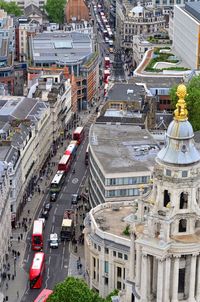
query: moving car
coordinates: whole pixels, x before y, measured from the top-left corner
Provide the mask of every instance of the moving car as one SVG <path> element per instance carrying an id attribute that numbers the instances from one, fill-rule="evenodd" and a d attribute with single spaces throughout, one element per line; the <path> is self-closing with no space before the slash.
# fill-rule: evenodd
<path id="1" fill-rule="evenodd" d="M 71 203 L 76 205 L 78 202 L 78 194 L 72 194 L 71 197 Z"/>
<path id="2" fill-rule="evenodd" d="M 50 241 L 49 242 L 50 248 L 58 248 L 58 242 L 59 244 L 58 237 L 57 233 L 52 233 L 54 234 L 50 234 Z"/>

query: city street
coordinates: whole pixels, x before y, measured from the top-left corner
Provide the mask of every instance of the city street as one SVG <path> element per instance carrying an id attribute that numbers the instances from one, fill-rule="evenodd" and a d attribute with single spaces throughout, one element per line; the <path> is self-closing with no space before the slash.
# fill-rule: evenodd
<path id="1" fill-rule="evenodd" d="M 46 259 L 46 265 L 43 284 L 42 288 L 47 288 L 52 289 L 56 283 L 60 282 L 64 280 L 68 274 L 69 254 L 70 254 L 69 247 L 69 242 L 60 242 L 58 249 L 50 249 L 49 246 L 48 241 L 50 234 L 55 232 L 60 235 L 60 232 L 64 210 L 71 208 L 71 194 L 78 194 L 80 190 L 86 179 L 87 171 L 87 167 L 84 162 L 86 147 L 87 149 L 88 139 L 87 134 L 83 143 L 79 146 L 76 158 L 72 165 L 71 169 L 66 178 L 63 188 L 58 197 L 56 202 L 52 202 L 52 207 L 50 211 L 50 214 L 45 224 L 44 241 L 45 242 L 43 251 L 44 251 Z M 27 248 L 25 254 L 24 265 L 24 269 L 28 275 L 34 253 L 31 249 L 31 230 L 28 235 L 27 239 L 28 243 Z M 30 289 L 28 279 L 27 281 L 27 288 L 24 296 L 21 301 L 33 301 L 37 296 L 41 290 L 34 289 Z M 49 196 L 48 191 L 44 196 L 35 218 L 39 217 L 39 214 L 44 203 L 49 202 Z M 75 167 L 75 174 L 72 173 L 72 171 Z"/>

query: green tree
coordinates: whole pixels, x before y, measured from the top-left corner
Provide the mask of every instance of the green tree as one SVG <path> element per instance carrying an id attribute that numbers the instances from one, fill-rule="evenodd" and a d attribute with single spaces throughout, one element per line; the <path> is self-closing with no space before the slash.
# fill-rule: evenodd
<path id="1" fill-rule="evenodd" d="M 47 302 L 61 302 L 59 301 L 66 302 L 111 302 L 111 296 L 116 295 L 117 295 L 118 291 L 114 291 L 105 299 L 102 298 L 95 292 L 88 287 L 84 280 L 77 278 L 72 277 L 68 277 L 62 282 L 57 284 L 54 289 L 52 294 L 47 300 Z"/>
<path id="2" fill-rule="evenodd" d="M 4 9 L 8 14 L 11 14 L 17 16 L 21 16 L 22 14 L 22 12 L 19 7 L 14 1 L 10 2 L 6 2 L 2 0 L 0 2 L 0 9 Z"/>
<path id="3" fill-rule="evenodd" d="M 194 77 L 188 82 L 187 87 L 187 95 L 185 100 L 186 100 L 189 118 L 189 120 L 193 127 L 194 131 L 196 131 L 200 130 L 200 82 L 200 75 Z M 177 87 L 178 85 L 172 87 L 170 91 L 170 95 L 172 102 L 173 107 L 175 108 L 176 103 L 178 99 L 178 98 L 176 94 Z"/>
<path id="4" fill-rule="evenodd" d="M 63 24 L 64 22 L 64 12 L 66 1 L 67 0 L 47 0 L 47 2 L 45 6 L 44 7 L 48 15 L 51 22 L 54 22 L 59 24 Z"/>

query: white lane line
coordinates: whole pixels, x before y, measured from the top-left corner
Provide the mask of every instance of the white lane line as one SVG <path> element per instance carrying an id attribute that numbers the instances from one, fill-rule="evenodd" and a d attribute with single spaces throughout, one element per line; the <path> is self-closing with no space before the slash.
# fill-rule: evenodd
<path id="1" fill-rule="evenodd" d="M 65 240 L 64 243 L 62 254 L 61 265 L 61 269 L 63 269 L 64 261 L 65 247 Z"/>
<path id="2" fill-rule="evenodd" d="M 48 288 L 47 283 L 50 277 L 49 272 L 49 268 L 48 266 L 47 273 L 47 277 L 45 283 L 45 288 Z"/>
<path id="3" fill-rule="evenodd" d="M 59 198 L 60 199 L 62 199 L 63 195 L 63 194 L 62 192 Z"/>
<path id="4" fill-rule="evenodd" d="M 51 229 L 51 232 L 54 233 L 54 224 Z"/>
<path id="5" fill-rule="evenodd" d="M 54 216 L 56 214 L 57 210 L 57 205 L 54 211 Z"/>
<path id="6" fill-rule="evenodd" d="M 50 265 L 51 260 L 51 256 L 49 256 L 48 262 Z"/>
<path id="7" fill-rule="evenodd" d="M 86 169 L 84 174 L 80 182 L 79 188 L 77 190 L 76 194 L 78 194 L 79 190 L 82 185 L 82 184 L 84 181 L 85 180 L 88 168 L 87 166 L 87 169 Z"/>
<path id="8" fill-rule="evenodd" d="M 53 225 L 55 222 L 55 216 L 53 216 L 52 223 Z"/>

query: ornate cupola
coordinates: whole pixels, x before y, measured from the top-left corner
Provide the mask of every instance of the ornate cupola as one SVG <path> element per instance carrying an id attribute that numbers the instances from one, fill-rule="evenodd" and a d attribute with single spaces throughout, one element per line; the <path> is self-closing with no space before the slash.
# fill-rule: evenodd
<path id="1" fill-rule="evenodd" d="M 188 113 L 186 106 L 185 98 L 187 94 L 186 87 L 182 84 L 177 87 L 178 100 L 174 114 L 174 118 L 168 128 L 166 136 L 166 143 L 162 150 L 157 155 L 154 173 L 153 188 L 149 203 L 151 204 L 149 213 L 147 215 L 142 231 L 138 232 L 137 230 L 142 228 L 135 227 L 135 239 L 132 240 L 132 252 L 135 260 L 133 274 L 135 282 L 135 301 L 146 302 L 176 302 L 180 301 L 195 302 L 200 302 L 200 190 L 200 156 L 198 151 L 195 146 L 193 129 L 188 119 Z"/>

